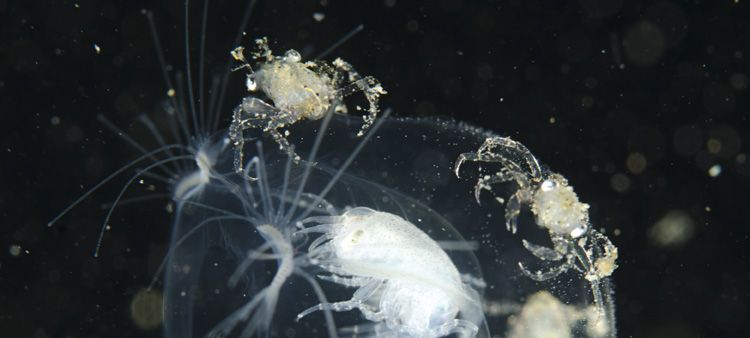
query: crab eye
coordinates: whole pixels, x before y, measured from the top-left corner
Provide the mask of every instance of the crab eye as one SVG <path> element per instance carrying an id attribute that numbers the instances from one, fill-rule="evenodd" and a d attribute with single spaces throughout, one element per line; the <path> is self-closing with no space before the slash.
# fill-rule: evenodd
<path id="1" fill-rule="evenodd" d="M 246 79 L 246 87 L 249 92 L 252 92 L 256 90 L 257 88 L 257 83 L 254 78 L 254 76 L 249 74 Z"/>
<path id="2" fill-rule="evenodd" d="M 570 236 L 573 238 L 577 238 L 585 234 L 588 229 L 588 225 L 584 224 L 582 224 L 575 228 L 570 232 Z"/>
<path id="3" fill-rule="evenodd" d="M 545 180 L 541 185 L 542 192 L 543 191 L 550 191 L 557 187 L 557 183 L 551 180 Z"/>
<path id="4" fill-rule="evenodd" d="M 285 62 L 296 63 L 294 62 L 299 62 L 301 61 L 301 57 L 300 53 L 293 49 L 289 49 L 291 50 L 286 51 L 283 58 Z"/>

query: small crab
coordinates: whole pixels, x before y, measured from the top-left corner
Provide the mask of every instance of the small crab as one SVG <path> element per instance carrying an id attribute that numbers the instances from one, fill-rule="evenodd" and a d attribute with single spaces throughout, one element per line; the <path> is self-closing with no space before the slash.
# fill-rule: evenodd
<path id="1" fill-rule="evenodd" d="M 248 68 L 246 85 L 249 92 L 260 91 L 270 99 L 270 103 L 253 96 L 245 97 L 235 109 L 229 136 L 235 147 L 235 172 L 243 173 L 243 152 L 244 141 L 243 130 L 256 127 L 269 135 L 278 143 L 281 150 L 286 152 L 296 161 L 300 160 L 287 139 L 288 131 L 284 134 L 279 130 L 304 119 L 316 120 L 320 119 L 330 112 L 346 113 L 347 109 L 342 100 L 344 96 L 361 90 L 370 105 L 358 136 L 362 136 L 365 130 L 371 126 L 379 111 L 378 105 L 379 97 L 387 93 L 376 79 L 370 76 L 363 77 L 347 62 L 339 58 L 330 63 L 319 60 L 303 62 L 300 53 L 292 49 L 285 52 L 283 56 L 274 56 L 268 45 L 267 38 L 255 39 L 256 48 L 251 55 L 255 65 L 254 69 L 244 56 L 244 47 L 238 47 L 231 52 L 232 58 L 243 64 L 234 70 Z"/>
<path id="2" fill-rule="evenodd" d="M 596 282 L 611 275 L 616 268 L 617 249 L 607 237 L 590 227 L 588 211 L 589 205 L 581 202 L 572 187 L 562 175 L 543 170 L 538 161 L 524 145 L 507 137 L 491 137 L 486 139 L 476 152 L 463 153 L 458 158 L 454 168 L 457 177 L 463 163 L 467 161 L 501 164 L 501 169 L 497 173 L 479 178 L 476 184 L 474 193 L 478 203 L 482 189 L 492 192 L 492 185 L 503 182 L 515 182 L 519 189 L 507 200 L 505 208 L 506 226 L 512 233 L 516 232 L 518 218 L 523 204 L 529 205 L 537 224 L 548 231 L 554 248 L 548 248 L 523 240 L 523 246 L 535 256 L 544 261 L 560 261 L 559 265 L 547 271 L 530 272 L 520 261 L 519 266 L 524 274 L 533 280 L 542 281 L 554 278 L 572 268 L 581 272 L 592 285 L 597 303 L 602 303 L 602 295 L 598 290 Z M 495 197 L 498 202 L 503 203 L 503 198 Z"/>

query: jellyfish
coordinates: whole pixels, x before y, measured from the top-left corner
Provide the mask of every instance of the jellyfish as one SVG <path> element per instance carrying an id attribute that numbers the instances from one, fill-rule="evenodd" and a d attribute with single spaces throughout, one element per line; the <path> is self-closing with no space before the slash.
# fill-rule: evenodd
<path id="1" fill-rule="evenodd" d="M 169 141 L 146 116 L 140 119 L 159 146 L 152 148 L 142 146 L 143 141 L 120 131 L 103 116 L 102 121 L 143 153 L 93 189 L 134 168 L 137 172 L 129 177 L 103 220 L 103 230 L 127 188 L 143 176 L 166 182 L 173 205 L 169 250 L 149 289 L 162 288 L 164 337 L 249 337 L 262 336 L 313 337 L 489 337 L 509 333 L 512 313 L 491 317 L 486 312 L 489 301 L 523 302 L 528 296 L 547 291 L 566 305 L 582 308 L 592 303 L 579 275 L 563 273 L 553 280 L 530 280 L 516 263 L 533 257 L 519 238 L 503 230 L 504 213 L 493 205 L 473 202 L 474 184 L 454 177 L 453 159 L 498 134 L 458 121 L 429 118 L 394 118 L 386 110 L 363 134 L 361 117 L 326 112 L 323 118 L 299 120 L 287 127 L 288 148 L 280 149 L 278 141 L 257 127 L 242 132 L 242 172 L 236 172 L 237 151 L 227 126 L 220 126 L 223 96 L 216 98 L 216 108 L 202 111 L 193 94 L 192 76 L 187 72 L 188 91 L 175 90 L 168 77 L 166 112 L 172 133 Z M 545 238 L 543 234 L 524 234 L 523 239 L 537 243 Z M 571 327 L 573 336 L 588 337 L 586 328 Z M 107 242 L 102 229 L 96 250 Z M 245 99 L 234 97 L 235 109 Z M 216 88 L 227 82 L 219 79 Z"/>
<path id="2" fill-rule="evenodd" d="M 441 337 L 453 333 L 465 337 L 488 336 L 483 317 L 481 294 L 484 282 L 471 246 L 449 222 L 421 201 L 378 182 L 363 171 L 360 177 L 353 172 L 371 166 L 360 155 L 367 153 L 378 130 L 397 128 L 401 120 L 379 119 L 364 139 L 357 138 L 357 120 L 341 115 L 330 114 L 320 125 L 311 122 L 293 126 L 292 139 L 296 152 L 306 159 L 298 164 L 272 140 L 259 133 L 243 175 L 232 172 L 234 153 L 228 150 L 220 154 L 214 169 L 225 174 L 177 205 L 171 244 L 165 269 L 165 320 L 167 337 L 203 336 L 214 337 L 294 334 L 307 337 L 344 335 L 348 332 L 372 333 L 376 336 L 410 336 Z"/>

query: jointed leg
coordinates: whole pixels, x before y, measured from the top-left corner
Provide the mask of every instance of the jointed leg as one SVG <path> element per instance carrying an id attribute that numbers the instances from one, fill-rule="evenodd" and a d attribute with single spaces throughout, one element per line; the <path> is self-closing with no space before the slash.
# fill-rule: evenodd
<path id="1" fill-rule="evenodd" d="M 350 300 L 346 301 L 331 303 L 321 303 L 305 310 L 298 314 L 296 320 L 298 320 L 313 312 L 321 310 L 329 310 L 339 312 L 349 311 L 355 308 L 359 308 L 365 301 L 375 293 L 382 284 L 382 281 L 377 280 L 373 281 L 358 289 Z"/>
<path id="2" fill-rule="evenodd" d="M 502 169 L 493 175 L 487 175 L 479 178 L 476 184 L 474 193 L 477 203 L 480 203 L 480 196 L 481 190 L 486 190 L 494 193 L 491 188 L 494 184 L 512 181 L 516 179 L 514 176 L 502 168 Z"/>
<path id="3" fill-rule="evenodd" d="M 284 152 L 289 156 L 296 162 L 300 162 L 301 158 L 293 149 L 286 137 L 280 133 L 277 129 L 271 126 L 271 122 L 269 122 L 269 126 L 263 131 L 270 135 L 279 146 L 279 149 Z"/>
<path id="4" fill-rule="evenodd" d="M 362 287 L 366 285 L 371 282 L 371 279 L 362 277 L 344 277 L 334 274 L 330 275 L 318 275 L 317 277 L 321 279 L 336 283 L 348 287 Z"/>
<path id="5" fill-rule="evenodd" d="M 245 126 L 246 119 L 243 122 L 242 116 L 243 110 L 241 109 L 242 104 L 234 109 L 233 120 L 229 128 L 229 137 L 234 147 L 235 156 L 234 157 L 234 167 L 235 173 L 240 174 L 244 172 L 243 164 L 244 162 L 244 136 L 243 130 L 249 128 Z"/>
<path id="6" fill-rule="evenodd" d="M 563 255 L 559 251 L 539 245 L 533 244 L 529 242 L 524 239 L 522 242 L 525 248 L 529 251 L 535 256 L 545 261 L 558 261 L 562 259 Z"/>
<path id="7" fill-rule="evenodd" d="M 535 272 L 532 272 L 529 270 L 520 262 L 518 264 L 523 274 L 533 280 L 538 281 L 544 281 L 552 279 L 569 270 L 573 266 L 571 262 L 567 261 L 563 263 L 546 271 L 539 270 Z"/>
<path id="8" fill-rule="evenodd" d="M 483 145 L 479 148 L 478 153 L 486 153 L 487 155 L 494 154 L 493 151 L 496 147 L 513 150 L 525 161 L 528 167 L 529 173 L 531 178 L 539 179 L 542 177 L 542 173 L 540 165 L 538 161 L 528 149 L 521 143 L 506 137 L 494 137 L 486 139 Z"/>
<path id="9" fill-rule="evenodd" d="M 518 218 L 520 214 L 521 210 L 521 192 L 520 190 L 515 193 L 511 195 L 506 203 L 505 213 L 506 221 L 506 226 L 507 230 L 514 234 L 516 233 L 517 229 Z"/>
<path id="10" fill-rule="evenodd" d="M 348 95 L 351 92 L 353 92 L 353 88 L 349 86 L 354 86 L 363 92 L 369 104 L 368 113 L 364 118 L 364 122 L 357 136 L 363 136 L 365 130 L 369 128 L 374 122 L 379 111 L 378 105 L 379 97 L 387 93 L 379 82 L 374 78 L 369 76 L 363 77 L 347 62 L 339 58 L 338 58 L 332 63 L 335 67 L 347 73 L 348 79 L 351 83 L 350 85 L 341 90 L 342 96 Z"/>

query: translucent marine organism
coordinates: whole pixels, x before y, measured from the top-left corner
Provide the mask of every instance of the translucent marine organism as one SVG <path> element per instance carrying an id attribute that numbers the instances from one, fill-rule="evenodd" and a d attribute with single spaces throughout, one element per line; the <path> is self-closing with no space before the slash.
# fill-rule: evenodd
<path id="1" fill-rule="evenodd" d="M 580 307 L 566 304 L 547 291 L 539 291 L 530 295 L 520 308 L 518 312 L 508 318 L 508 338 L 569 338 L 584 335 L 591 338 L 607 337 L 608 327 L 600 325 L 598 310 L 593 306 Z"/>
<path id="2" fill-rule="evenodd" d="M 331 63 L 320 60 L 303 62 L 300 53 L 292 49 L 285 52 L 283 56 L 274 56 L 268 45 L 267 37 L 256 39 L 256 49 L 251 53 L 255 68 L 244 57 L 244 47 L 239 47 L 230 52 L 234 59 L 242 63 L 237 69 L 248 69 L 246 86 L 249 92 L 260 91 L 272 101 L 270 103 L 256 97 L 248 96 L 235 108 L 230 133 L 230 137 L 236 150 L 235 172 L 242 173 L 244 140 L 243 131 L 250 128 L 260 129 L 269 135 L 296 161 L 300 160 L 287 139 L 286 133 L 282 134 L 281 129 L 304 119 L 319 120 L 327 113 L 334 112 L 347 113 L 347 107 L 342 103 L 343 97 L 356 91 L 362 91 L 369 104 L 359 136 L 372 125 L 379 111 L 378 105 L 379 97 L 387 93 L 378 81 L 370 76 L 363 77 L 347 62 L 338 57 Z"/>
<path id="3" fill-rule="evenodd" d="M 123 187 L 105 219 L 105 226 L 129 185 L 144 178 L 162 181 L 171 189 L 169 208 L 173 221 L 169 250 L 158 272 L 164 271 L 164 336 L 169 337 L 228 337 L 277 336 L 281 330 L 296 330 L 301 337 L 337 337 L 340 329 L 376 337 L 401 336 L 444 336 L 454 332 L 466 337 L 489 337 L 480 304 L 481 276 L 476 264 L 466 266 L 466 261 L 477 261 L 457 232 L 437 213 L 420 202 L 372 182 L 374 170 L 358 178 L 347 173 L 348 169 L 378 127 L 379 119 L 370 129 L 350 130 L 355 122 L 341 114 L 325 114 L 322 120 L 297 121 L 291 143 L 307 160 L 298 164 L 269 134 L 257 129 L 249 130 L 246 136 L 257 141 L 252 149 L 242 149 L 247 159 L 239 176 L 231 169 L 236 157 L 231 150 L 229 133 L 213 126 L 221 110 L 201 111 L 191 88 L 187 95 L 172 88 L 171 79 L 165 76 L 168 84 L 167 120 L 174 133 L 166 136 L 144 114 L 143 121 L 159 147 L 153 150 L 102 117 L 103 122 L 144 154 L 94 187 L 92 191 L 126 170 L 142 165 Z M 310 217 L 336 217 L 365 205 L 382 218 L 400 219 L 399 227 L 416 236 L 391 238 L 408 247 L 416 246 L 430 253 L 428 258 L 409 257 L 415 266 L 427 266 L 429 257 L 438 257 L 439 266 L 431 265 L 433 271 L 447 272 L 451 285 L 431 285 L 429 275 L 400 279 L 396 276 L 379 276 L 384 289 L 369 298 L 380 300 L 382 318 L 333 315 L 331 309 L 321 309 L 324 320 L 311 314 L 297 324 L 297 314 L 315 304 L 328 304 L 329 297 L 338 295 L 340 284 L 319 281 L 314 277 L 324 268 L 304 250 L 309 244 L 307 236 L 300 232 L 302 221 Z M 389 241 L 381 230 L 376 238 L 381 244 Z M 401 122 L 389 120 L 387 111 L 382 120 L 398 127 Z M 457 249 L 465 252 L 450 255 L 444 251 Z M 328 144 L 324 143 L 324 136 L 337 138 Z M 156 276 L 148 289 L 159 286 Z M 316 158 L 318 150 L 326 156 L 325 160 Z M 432 291 L 429 298 L 422 295 L 425 290 Z M 377 157 L 373 154 L 368 154 L 368 161 Z"/>
<path id="4" fill-rule="evenodd" d="M 473 337 L 486 330 L 480 299 L 481 275 L 467 271 L 460 261 L 454 262 L 441 246 L 467 248 L 460 237 L 443 238 L 452 231 L 440 216 L 419 202 L 372 182 L 372 176 L 357 177 L 347 173 L 371 136 L 385 120 L 381 118 L 363 138 L 358 138 L 349 119 L 329 114 L 319 125 L 313 122 L 294 126 L 296 149 L 306 156 L 304 161 L 296 162 L 258 130 L 256 152 L 250 153 L 243 174 L 228 173 L 213 178 L 203 191 L 178 204 L 173 237 L 166 269 L 166 318 L 168 337 L 194 336 L 193 332 L 205 333 L 206 337 L 277 335 L 280 328 L 294 328 L 302 337 L 325 336 L 329 337 L 356 332 L 377 337 L 440 337 L 455 333 L 463 337 Z M 233 161 L 233 154 L 227 150 L 219 158 L 216 167 L 227 168 Z M 343 316 L 333 313 L 357 309 L 365 316 Z M 348 293 L 348 301 L 330 302 L 331 297 L 342 298 Z M 324 313 L 324 321 L 313 316 L 318 310 Z M 357 288 L 354 293 L 341 291 L 340 287 Z M 323 144 L 324 135 L 335 139 Z M 420 228 L 406 218 L 419 220 Z M 443 237 L 440 242 L 427 233 Z M 222 317 L 211 320 L 216 313 L 223 313 Z M 319 158 L 314 154 L 319 150 L 325 153 Z"/>
<path id="5" fill-rule="evenodd" d="M 523 144 L 506 137 L 488 137 L 476 152 L 463 153 L 458 158 L 454 167 L 454 173 L 458 176 L 462 166 L 466 161 L 500 164 L 500 170 L 493 174 L 480 177 L 475 186 L 475 197 L 478 203 L 481 191 L 485 190 L 494 194 L 493 185 L 505 182 L 515 182 L 517 189 L 506 202 L 501 197 L 495 197 L 498 202 L 505 203 L 506 228 L 514 234 L 517 229 L 518 217 L 524 204 L 529 205 L 538 226 L 548 231 L 553 247 L 549 248 L 531 243 L 524 239 L 523 244 L 528 251 L 543 261 L 550 262 L 559 262 L 548 270 L 532 272 L 520 261 L 518 265 L 524 274 L 533 280 L 542 281 L 552 279 L 571 269 L 581 272 L 586 280 L 590 283 L 594 299 L 605 320 L 612 324 L 610 332 L 614 333 L 614 317 L 611 291 L 608 279 L 616 268 L 617 249 L 608 238 L 591 227 L 588 213 L 589 205 L 581 202 L 572 187 L 562 175 L 543 169 L 536 158 Z"/>
<path id="6" fill-rule="evenodd" d="M 167 97 L 162 101 L 161 110 L 163 120 L 167 122 L 168 128 L 162 128 L 146 113 L 139 114 L 137 122 L 150 135 L 150 139 L 136 139 L 118 127 L 103 114 L 97 115 L 97 119 L 109 129 L 140 153 L 140 156 L 132 160 L 102 180 L 79 197 L 49 222 L 47 226 L 52 226 L 83 201 L 106 184 L 131 170 L 136 172 L 129 178 L 111 203 L 102 223 L 101 228 L 94 252 L 94 257 L 98 257 L 105 234 L 110 227 L 111 217 L 128 190 L 138 181 L 143 182 L 144 177 L 167 184 L 170 193 L 144 197 L 143 200 L 153 199 L 166 196 L 168 200 L 178 203 L 196 194 L 200 194 L 205 186 L 219 174 L 213 171 L 218 155 L 231 145 L 225 138 L 215 137 L 218 131 L 219 111 L 223 98 L 217 98 L 218 105 L 206 108 L 201 102 L 203 98 L 203 92 L 198 93 L 198 103 L 195 97 L 190 69 L 190 57 L 186 58 L 186 72 L 178 71 L 173 75 L 169 71 L 165 61 L 152 11 L 141 10 L 146 17 L 153 38 L 164 81 L 167 87 Z M 228 72 L 220 76 L 214 76 L 213 83 L 215 87 L 229 76 Z M 175 88 L 183 88 L 186 81 L 188 85 L 187 93 L 182 90 L 176 91 Z M 189 55 L 189 44 L 185 45 L 185 53 Z M 186 28 L 186 42 L 188 33 Z"/>
<path id="7" fill-rule="evenodd" d="M 404 335 L 410 337 L 441 337 L 455 333 L 462 337 L 474 337 L 478 331 L 476 316 L 481 316 L 481 301 L 477 292 L 469 285 L 463 282 L 460 273 L 443 249 L 423 231 L 402 218 L 390 213 L 376 211 L 369 208 L 360 207 L 349 210 L 340 216 L 322 216 L 305 219 L 302 223 L 320 223 L 297 233 L 322 233 L 319 237 L 310 244 L 307 255 L 311 262 L 332 274 L 318 277 L 348 287 L 357 288 L 350 300 L 331 303 L 321 303 L 300 313 L 298 319 L 318 310 L 348 311 L 357 308 L 369 320 L 375 322 L 376 331 L 382 334 Z M 461 315 L 472 319 L 457 319 L 460 310 Z"/>
<path id="8" fill-rule="evenodd" d="M 434 314 L 445 314 L 442 330 L 461 328 L 454 320 L 466 320 L 464 328 L 477 327 L 476 337 L 485 338 L 507 332 L 504 318 L 486 318 L 475 302 L 449 295 L 444 287 L 431 287 L 427 279 L 437 271 L 448 271 L 449 280 L 456 281 L 452 266 L 461 277 L 453 289 L 464 288 L 465 296 L 519 302 L 533 289 L 552 288 L 571 294 L 586 292 L 581 283 L 557 281 L 552 285 L 516 279 L 520 254 L 528 257 L 527 250 L 507 231 L 495 231 L 492 208 L 465 200 L 472 182 L 452 179 L 451 163 L 456 153 L 475 148 L 494 134 L 466 124 L 432 119 L 388 119 L 387 112 L 363 133 L 358 119 L 346 114 L 323 114 L 322 119 L 301 118 L 279 130 L 303 161 L 297 161 L 263 128 L 244 125 L 242 140 L 254 140 L 243 152 L 242 173 L 235 174 L 236 158 L 229 132 L 218 127 L 221 120 L 223 96 L 212 97 L 205 112 L 193 93 L 189 70 L 185 82 L 167 83 L 168 103 L 166 127 L 177 131 L 169 136 L 154 131 L 158 150 L 136 135 L 125 139 L 139 143 L 144 155 L 115 174 L 141 166 L 126 185 L 145 179 L 163 181 L 170 189 L 171 238 L 163 269 L 163 285 L 156 279 L 152 288 L 164 287 L 164 337 L 335 337 L 339 336 L 378 337 L 409 336 L 408 332 L 441 335 L 443 331 L 410 330 L 401 320 Z M 327 265 L 320 264 L 322 252 L 311 252 L 317 233 L 305 232 L 303 221 L 316 217 L 340 217 L 358 208 L 367 208 L 378 214 L 401 219 L 429 237 L 413 241 L 425 245 L 434 256 L 448 255 L 440 267 L 430 267 L 404 284 L 391 274 L 381 280 L 394 289 L 379 288 L 358 310 L 337 312 L 325 305 L 352 299 L 363 287 L 348 287 L 335 277 L 352 278 L 326 269 Z M 417 302 L 420 311 L 387 310 L 387 317 L 397 323 L 389 327 L 386 319 L 374 320 L 362 315 L 362 307 L 414 306 L 408 299 Z M 217 78 L 210 93 L 220 93 L 225 78 Z M 474 330 L 464 329 L 449 336 L 471 336 Z M 434 299 L 415 296 L 429 288 Z M 296 320 L 306 309 L 323 307 Z M 132 238 L 143 240 L 143 234 L 133 231 Z M 376 240 L 384 243 L 383 232 L 378 230 Z M 110 236 L 122 236 L 123 231 L 111 231 Z M 586 303 L 584 296 L 569 302 Z M 457 314 L 449 306 L 459 304 Z M 136 276 L 135 283 L 144 281 Z"/>

